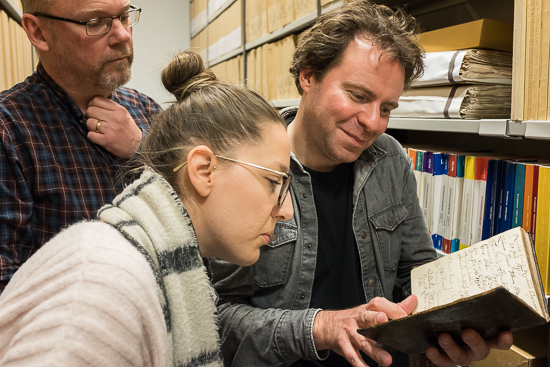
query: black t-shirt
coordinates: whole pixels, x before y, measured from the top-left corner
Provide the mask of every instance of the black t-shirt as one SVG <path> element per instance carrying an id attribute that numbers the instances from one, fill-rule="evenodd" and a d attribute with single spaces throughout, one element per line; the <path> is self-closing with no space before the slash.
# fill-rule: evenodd
<path id="1" fill-rule="evenodd" d="M 330 172 L 318 172 L 304 167 L 311 177 L 318 222 L 318 243 L 315 276 L 310 307 L 317 308 L 339 310 L 364 304 L 366 300 L 362 284 L 361 267 L 352 225 L 353 207 L 353 163 L 340 164 L 336 169 Z M 326 361 L 299 361 L 291 366 L 297 367 L 324 366 L 349 366 L 345 359 L 332 351 Z M 363 354 L 364 361 L 370 366 L 379 366 L 375 362 Z"/>

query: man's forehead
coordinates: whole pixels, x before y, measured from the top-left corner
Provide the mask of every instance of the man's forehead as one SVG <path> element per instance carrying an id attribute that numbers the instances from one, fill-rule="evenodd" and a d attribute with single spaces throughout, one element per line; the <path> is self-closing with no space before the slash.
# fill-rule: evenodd
<path id="1" fill-rule="evenodd" d="M 118 11 L 123 8 L 129 6 L 130 2 L 129 0 L 51 0 L 51 7 L 59 10 L 63 9 L 72 13 L 73 14 L 83 13 L 100 12 L 104 11 L 107 12 L 111 12 L 114 10 Z"/>

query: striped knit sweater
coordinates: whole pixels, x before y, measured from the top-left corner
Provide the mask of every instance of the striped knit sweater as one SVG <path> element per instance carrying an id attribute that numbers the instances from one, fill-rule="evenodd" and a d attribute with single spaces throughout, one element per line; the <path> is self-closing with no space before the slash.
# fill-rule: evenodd
<path id="1" fill-rule="evenodd" d="M 172 189 L 160 176 L 147 170 L 139 180 L 129 187 L 115 200 L 113 205 L 104 207 L 101 212 L 101 220 L 110 223 L 84 222 L 74 225 L 63 231 L 46 244 L 19 269 L 0 297 L 0 365 L 5 366 L 179 366 L 221 366 L 213 291 L 200 255 L 191 222 L 181 202 Z"/>

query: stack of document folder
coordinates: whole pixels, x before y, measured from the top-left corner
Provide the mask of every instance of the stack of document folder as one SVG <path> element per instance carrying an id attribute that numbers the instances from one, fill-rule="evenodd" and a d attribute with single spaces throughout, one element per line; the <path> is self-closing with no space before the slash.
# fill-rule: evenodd
<path id="1" fill-rule="evenodd" d="M 510 118 L 511 107 L 512 53 L 477 49 L 453 51 L 431 52 L 426 54 L 424 75 L 412 85 L 412 89 L 405 93 L 400 99 L 398 108 L 392 112 L 392 117 L 467 119 L 502 119 Z"/>
<path id="2" fill-rule="evenodd" d="M 472 83 L 497 84 L 504 84 L 511 85 L 512 81 L 512 53 L 486 50 L 476 49 L 467 50 L 434 52 L 426 53 L 425 64 L 425 74 L 411 86 L 415 87 Z"/>
<path id="3" fill-rule="evenodd" d="M 392 111 L 391 117 L 432 118 L 461 119 L 505 119 L 510 118 L 511 106 L 511 87 L 507 85 L 462 85 L 458 86 L 450 86 L 419 88 L 412 89 L 402 95 L 399 101 L 399 107 Z"/>

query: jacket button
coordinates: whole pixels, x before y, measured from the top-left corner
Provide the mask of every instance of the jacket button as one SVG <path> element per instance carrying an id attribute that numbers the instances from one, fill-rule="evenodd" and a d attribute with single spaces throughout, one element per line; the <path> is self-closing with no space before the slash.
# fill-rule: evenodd
<path id="1" fill-rule="evenodd" d="M 307 194 L 305 193 L 303 193 L 303 197 L 304 199 L 307 198 Z"/>
<path id="2" fill-rule="evenodd" d="M 303 299 L 305 299 L 305 294 L 301 294 L 300 298 Z"/>
<path id="3" fill-rule="evenodd" d="M 367 234 L 364 230 L 361 234 L 361 238 L 364 239 L 367 237 Z"/>
<path id="4" fill-rule="evenodd" d="M 368 283 L 368 285 L 372 287 L 373 286 L 375 285 L 375 281 L 374 279 L 370 279 Z"/>
<path id="5" fill-rule="evenodd" d="M 392 224 L 391 220 L 388 219 L 387 221 L 387 225 L 389 226 L 393 225 Z"/>
<path id="6" fill-rule="evenodd" d="M 311 249 L 312 248 L 312 244 L 310 243 L 307 244 L 308 249 Z"/>
<path id="7" fill-rule="evenodd" d="M 270 241 L 276 241 L 277 239 L 277 235 L 273 234 L 270 236 Z"/>

